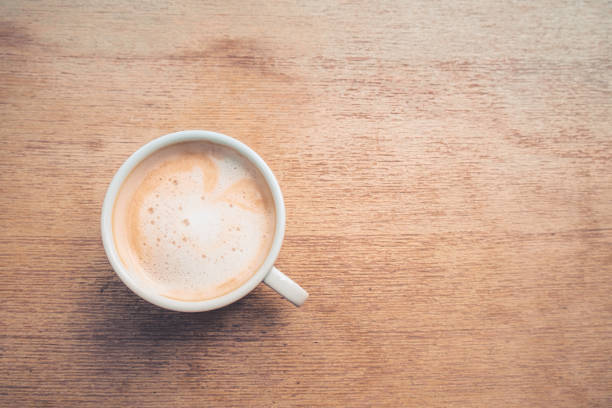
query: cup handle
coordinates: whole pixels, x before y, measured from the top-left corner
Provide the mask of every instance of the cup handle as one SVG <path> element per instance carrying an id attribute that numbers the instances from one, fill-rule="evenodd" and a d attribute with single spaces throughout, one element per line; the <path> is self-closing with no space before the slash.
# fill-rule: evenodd
<path id="1" fill-rule="evenodd" d="M 264 279 L 264 283 L 298 307 L 302 305 L 309 296 L 307 292 L 291 279 L 273 266 Z"/>

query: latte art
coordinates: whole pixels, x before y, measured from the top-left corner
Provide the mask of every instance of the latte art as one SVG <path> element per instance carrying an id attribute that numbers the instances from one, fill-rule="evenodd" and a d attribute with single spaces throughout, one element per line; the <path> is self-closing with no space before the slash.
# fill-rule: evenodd
<path id="1" fill-rule="evenodd" d="M 141 162 L 128 176 L 121 188 L 113 212 L 113 236 L 121 260 L 144 285 L 151 287 L 160 294 L 169 298 L 188 301 L 196 301 L 219 297 L 241 286 L 259 269 L 268 254 L 274 237 L 275 225 L 274 202 L 264 178 L 253 165 L 232 149 L 207 142 L 186 142 L 161 149 Z"/>

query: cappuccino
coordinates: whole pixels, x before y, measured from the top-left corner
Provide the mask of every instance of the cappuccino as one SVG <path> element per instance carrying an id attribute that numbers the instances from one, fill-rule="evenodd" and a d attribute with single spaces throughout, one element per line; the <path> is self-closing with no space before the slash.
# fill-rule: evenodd
<path id="1" fill-rule="evenodd" d="M 113 238 L 120 258 L 125 266 L 139 282 L 168 298 L 186 301 L 199 301 L 222 296 L 241 286 L 256 273 L 269 253 L 274 238 L 275 226 L 275 207 L 268 185 L 259 171 L 247 160 L 232 149 L 213 143 L 201 141 L 180 143 L 163 148 L 145 159 L 126 178 L 116 199 L 112 215 Z"/>

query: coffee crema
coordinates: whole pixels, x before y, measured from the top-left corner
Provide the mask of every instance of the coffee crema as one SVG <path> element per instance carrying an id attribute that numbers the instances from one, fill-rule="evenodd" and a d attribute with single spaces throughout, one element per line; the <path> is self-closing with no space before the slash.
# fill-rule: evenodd
<path id="1" fill-rule="evenodd" d="M 244 284 L 260 268 L 270 250 L 275 232 L 275 213 L 272 195 L 263 176 L 249 161 L 230 148 L 209 142 L 198 141 L 180 143 L 163 148 L 146 158 L 128 176 L 120 189 L 113 211 L 112 221 L 114 242 L 121 260 L 132 276 L 165 297 L 186 301 L 197 301 L 215 298 L 228 293 Z"/>

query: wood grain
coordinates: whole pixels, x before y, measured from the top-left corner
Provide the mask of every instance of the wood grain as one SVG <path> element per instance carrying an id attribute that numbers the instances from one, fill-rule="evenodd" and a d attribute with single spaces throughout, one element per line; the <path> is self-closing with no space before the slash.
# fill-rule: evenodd
<path id="1" fill-rule="evenodd" d="M 604 1 L 480 2 L 253 2 L 3 1 L 0 7 L 0 405 L 8 407 L 166 406 L 341 407 L 378 406 L 612 407 L 612 6 Z M 277 266 L 309 290 L 312 298 L 298 310 L 264 286 L 226 309 L 202 314 L 179 314 L 158 309 L 137 298 L 119 281 L 107 262 L 100 240 L 99 217 L 104 192 L 118 166 L 140 145 L 167 132 L 196 128 L 215 130 L 241 139 L 263 156 L 278 177 L 287 202 L 287 235 Z"/>

